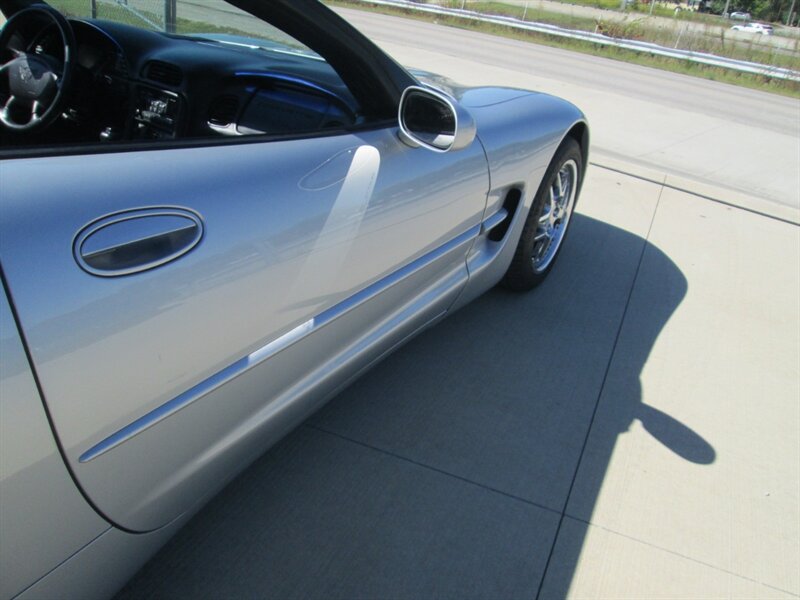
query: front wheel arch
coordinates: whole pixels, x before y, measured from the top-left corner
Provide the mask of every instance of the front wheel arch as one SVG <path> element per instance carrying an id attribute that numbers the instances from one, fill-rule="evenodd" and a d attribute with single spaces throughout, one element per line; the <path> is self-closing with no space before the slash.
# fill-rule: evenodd
<path id="1" fill-rule="evenodd" d="M 574 139 L 580 147 L 582 160 L 582 171 L 580 175 L 578 194 L 579 195 L 589 163 L 589 149 L 590 137 L 588 125 L 581 121 L 573 125 L 566 137 Z"/>
<path id="2" fill-rule="evenodd" d="M 575 126 L 563 140 L 552 158 L 534 198 L 509 267 L 501 282 L 502 286 L 515 291 L 527 291 L 541 284 L 550 272 L 561 250 L 582 185 L 586 168 L 584 158 L 586 154 L 585 148 L 575 138 L 574 134 L 589 136 Z M 569 192 L 563 193 L 564 176 L 569 179 Z M 542 250 L 542 243 L 556 244 Z"/>

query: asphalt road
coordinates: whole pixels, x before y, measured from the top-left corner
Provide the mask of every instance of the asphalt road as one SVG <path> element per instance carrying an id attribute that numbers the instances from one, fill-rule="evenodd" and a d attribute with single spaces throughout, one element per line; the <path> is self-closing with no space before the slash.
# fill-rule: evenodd
<path id="1" fill-rule="evenodd" d="M 342 15 L 406 66 L 422 68 L 448 76 L 466 85 L 504 85 L 534 89 L 567 98 L 586 112 L 592 126 L 594 155 L 612 156 L 654 170 L 745 193 L 800 209 L 800 100 L 549 47 L 454 28 L 356 10 L 340 10 Z"/>
<path id="2" fill-rule="evenodd" d="M 446 27 L 356 10 L 339 10 L 341 14 L 378 44 L 418 48 L 482 65 L 480 79 L 492 81 L 491 67 L 514 70 L 522 74 L 533 74 L 539 77 L 570 82 L 632 98 L 642 99 L 657 106 L 678 106 L 704 115 L 757 126 L 782 133 L 789 127 L 794 135 L 800 134 L 800 115 L 798 101 L 755 92 L 741 88 L 564 50 Z"/>
<path id="3" fill-rule="evenodd" d="M 520 6 L 529 6 L 528 20 L 535 20 L 536 10 L 590 18 L 607 21 L 640 21 L 644 24 L 653 28 L 674 30 L 676 34 L 681 31 L 693 31 L 717 37 L 724 32 L 727 40 L 733 38 L 744 44 L 750 44 L 768 48 L 779 48 L 796 51 L 798 35 L 781 35 L 765 36 L 758 34 L 745 33 L 731 30 L 732 25 L 744 23 L 740 21 L 722 21 L 722 26 L 698 20 L 679 19 L 636 12 L 623 12 L 591 6 L 579 5 L 557 0 L 502 0 L 504 4 L 512 4 Z M 793 34 L 797 30 L 775 26 Z M 469 9 L 469 1 L 465 6 Z"/>

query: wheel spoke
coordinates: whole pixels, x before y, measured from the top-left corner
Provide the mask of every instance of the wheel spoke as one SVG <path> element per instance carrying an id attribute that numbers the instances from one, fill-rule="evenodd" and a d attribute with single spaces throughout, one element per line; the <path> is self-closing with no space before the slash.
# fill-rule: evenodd
<path id="1" fill-rule="evenodd" d="M 533 251 L 532 256 L 534 262 L 541 260 L 544 255 L 546 255 L 548 249 L 550 245 L 550 242 L 547 238 L 542 241 L 534 243 Z"/>
<path id="2" fill-rule="evenodd" d="M 563 168 L 558 174 L 556 178 L 558 190 L 558 199 L 560 204 L 563 200 L 564 196 L 563 179 L 562 181 L 563 172 Z"/>
<path id="3" fill-rule="evenodd" d="M 571 196 L 572 184 L 572 177 L 567 173 L 566 181 L 564 187 L 564 194 L 562 198 L 562 209 L 566 208 L 569 202 Z"/>
<path id="4" fill-rule="evenodd" d="M 562 217 L 562 204 L 558 203 L 554 208 L 553 212 L 553 216 L 551 220 L 551 225 L 555 226 Z"/>
<path id="5" fill-rule="evenodd" d="M 563 170 L 559 172 L 557 177 L 559 194 L 557 204 L 555 208 L 553 222 L 554 224 L 562 218 L 565 207 L 569 197 L 566 194 L 566 190 L 564 180 L 564 172 Z"/>
<path id="6" fill-rule="evenodd" d="M 553 190 L 551 187 L 549 197 L 549 201 L 543 210 L 542 214 L 539 219 L 539 223 L 542 224 L 551 223 L 554 212 L 556 209 L 556 200 L 554 196 Z"/>
<path id="7" fill-rule="evenodd" d="M 538 272 L 546 269 L 553 259 L 558 251 L 570 220 L 574 199 L 576 182 L 578 174 L 576 162 L 570 160 L 563 163 L 553 178 L 545 200 L 545 206 L 538 220 L 538 226 L 535 232 L 531 254 L 534 270 Z"/>
<path id="8" fill-rule="evenodd" d="M 571 188 L 571 173 L 566 166 L 560 171 L 558 175 L 560 194 L 557 219 L 561 220 L 564 216 L 569 204 Z"/>

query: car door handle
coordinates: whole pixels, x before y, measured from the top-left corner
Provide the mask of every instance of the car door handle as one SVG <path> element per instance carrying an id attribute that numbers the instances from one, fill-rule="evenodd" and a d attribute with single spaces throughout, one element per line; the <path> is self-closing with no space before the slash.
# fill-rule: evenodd
<path id="1" fill-rule="evenodd" d="M 97 276 L 110 277 L 133 274 L 160 266 L 177 259 L 195 248 L 203 237 L 203 222 L 199 215 L 185 209 L 173 207 L 134 210 L 116 213 L 99 218 L 83 228 L 76 237 L 73 250 L 76 261 L 87 272 Z"/>

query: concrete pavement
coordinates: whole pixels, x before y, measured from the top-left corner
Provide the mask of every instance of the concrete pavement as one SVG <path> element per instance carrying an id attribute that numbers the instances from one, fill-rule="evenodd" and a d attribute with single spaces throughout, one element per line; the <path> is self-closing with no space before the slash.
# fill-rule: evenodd
<path id="1" fill-rule="evenodd" d="M 545 286 L 526 296 L 493 290 L 387 359 L 256 463 L 201 512 L 118 596 L 122 598 L 336 598 L 799 598 L 800 589 L 800 228 L 752 210 L 796 220 L 797 121 L 785 121 L 785 131 L 722 119 L 718 124 L 686 106 L 663 118 L 664 104 L 625 100 L 622 95 L 513 68 L 481 72 L 462 59 L 394 42 L 395 51 L 464 81 L 515 82 L 570 96 L 588 111 L 601 152 L 594 159 L 618 170 L 593 167 L 560 262 Z M 775 118 L 767 98 L 745 94 L 748 102 L 764 102 L 764 112 L 751 115 L 754 122 Z M 760 186 L 758 177 L 778 177 L 777 184 Z M 670 188 L 658 182 L 687 175 Z"/>
<path id="2" fill-rule="evenodd" d="M 798 408 L 800 356 L 800 239 L 798 228 L 716 204 L 666 188 L 661 193 L 636 282 L 568 506 L 569 524 L 557 544 L 553 560 L 561 561 L 559 545 L 568 546 L 580 528 L 586 537 L 569 588 L 571 597 L 716 597 L 777 598 L 800 593 L 800 412 Z M 660 273 L 656 248 L 670 258 L 687 282 L 683 296 L 678 280 Z M 653 315 L 671 312 L 670 318 L 659 332 L 650 327 Z M 626 398 L 638 395 L 642 399 L 632 420 L 626 408 Z M 545 597 L 557 597 L 563 586 L 545 584 Z M 642 348 L 649 348 L 645 362 L 641 363 Z M 641 366 L 637 380 L 630 376 Z"/>
<path id="3" fill-rule="evenodd" d="M 493 291 L 422 335 L 372 370 L 261 459 L 198 515 L 120 594 L 119 599 L 159 597 L 392 598 L 800 598 L 800 275 L 800 227 L 596 166 L 590 171 L 569 240 L 549 281 L 532 294 Z"/>

